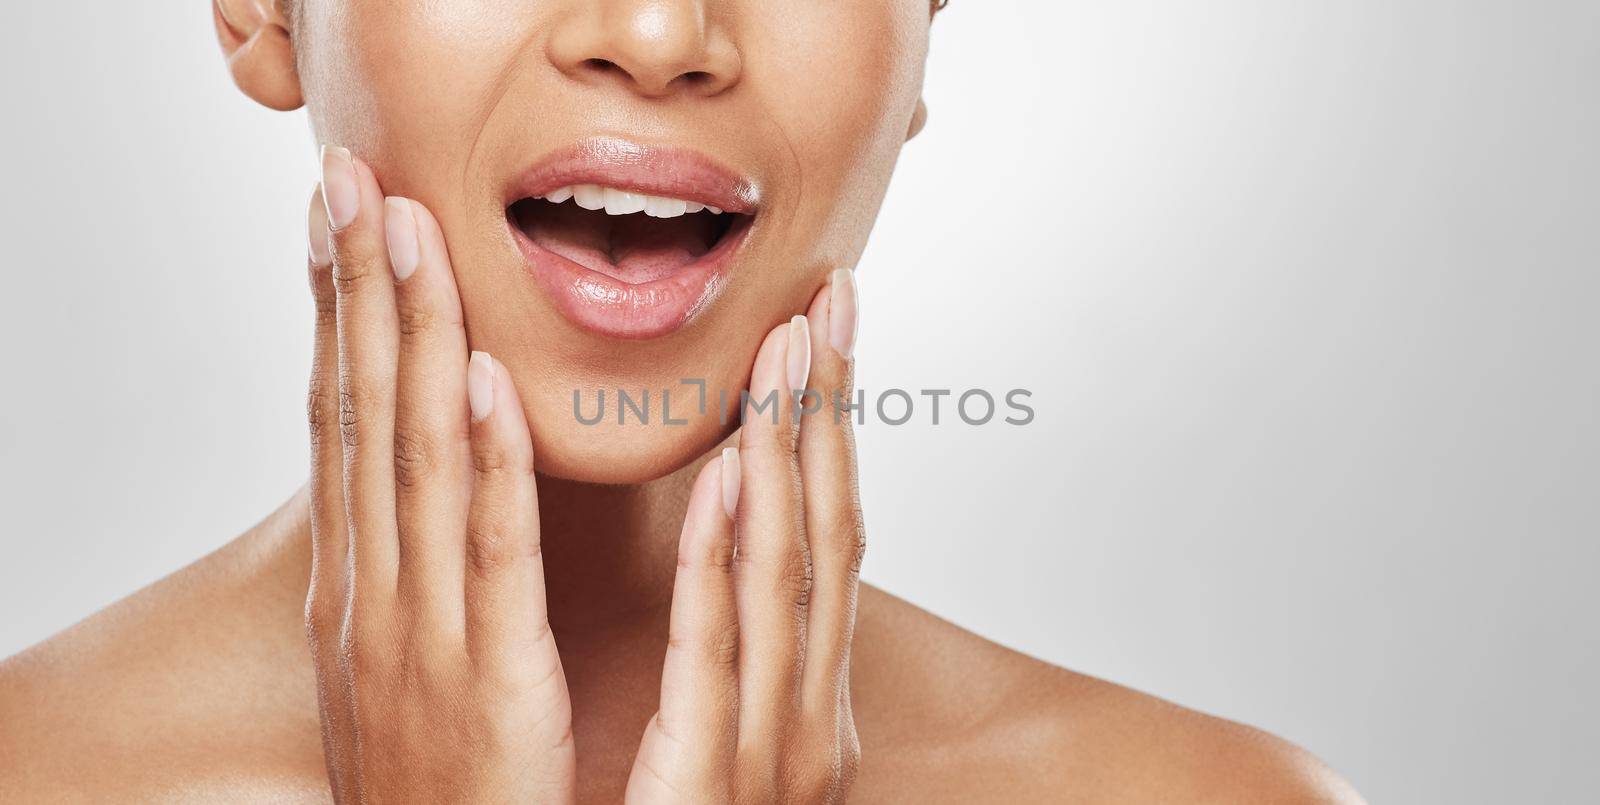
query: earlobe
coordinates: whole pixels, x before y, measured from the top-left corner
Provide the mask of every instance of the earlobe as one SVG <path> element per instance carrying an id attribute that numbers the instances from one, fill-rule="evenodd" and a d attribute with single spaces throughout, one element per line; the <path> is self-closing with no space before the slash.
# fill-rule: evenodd
<path id="1" fill-rule="evenodd" d="M 928 115 L 928 110 L 925 101 L 919 97 L 906 137 L 907 142 L 916 137 L 926 126 Z"/>
<path id="2" fill-rule="evenodd" d="M 214 21 L 218 38 L 235 84 L 249 97 L 268 108 L 284 111 L 298 109 L 303 103 L 287 22 L 279 11 L 277 2 L 255 0 L 213 0 Z"/>

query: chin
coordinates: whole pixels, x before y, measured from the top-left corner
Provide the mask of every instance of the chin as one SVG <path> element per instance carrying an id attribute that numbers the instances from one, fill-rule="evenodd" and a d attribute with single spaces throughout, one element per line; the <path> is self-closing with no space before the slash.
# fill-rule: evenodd
<path id="1" fill-rule="evenodd" d="M 657 343 L 613 342 L 592 338 L 554 339 L 541 350 L 507 350 L 499 353 L 519 392 L 533 439 L 536 467 L 541 475 L 574 482 L 613 485 L 637 485 L 667 477 L 691 465 L 718 446 L 737 430 L 739 393 L 748 383 L 748 365 L 760 342 L 743 334 L 743 327 L 692 328 L 701 338 L 668 339 Z M 753 343 L 750 349 L 710 349 L 711 342 Z M 704 379 L 704 396 L 698 384 L 684 385 L 684 378 Z M 618 392 L 626 393 L 629 405 L 621 405 Z"/>
<path id="2" fill-rule="evenodd" d="M 686 424 L 670 426 L 655 424 L 645 426 L 631 420 L 625 425 L 618 425 L 614 417 L 593 425 L 580 424 L 572 415 L 570 406 L 558 412 L 528 411 L 530 421 L 554 419 L 550 425 L 541 424 L 534 432 L 535 463 L 541 475 L 575 482 L 611 485 L 637 485 L 669 476 L 696 462 L 723 442 L 735 430 L 736 424 L 731 418 L 725 426 L 714 412 L 704 417 L 688 416 Z M 592 397 L 584 404 L 592 405 Z"/>

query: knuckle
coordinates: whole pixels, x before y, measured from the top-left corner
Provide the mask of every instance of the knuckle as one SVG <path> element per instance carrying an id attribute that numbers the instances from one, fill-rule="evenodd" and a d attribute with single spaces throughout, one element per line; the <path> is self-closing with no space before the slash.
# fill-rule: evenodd
<path id="1" fill-rule="evenodd" d="M 802 619 L 809 605 L 814 579 L 813 564 L 808 546 L 802 541 L 773 548 L 772 552 L 763 554 L 760 547 L 753 549 L 749 543 L 741 544 L 730 560 L 736 573 L 764 579 L 781 599 L 795 607 Z M 790 533 L 804 534 L 803 528 Z"/>
<path id="2" fill-rule="evenodd" d="M 813 586 L 813 570 L 808 551 L 802 546 L 787 552 L 780 579 L 782 591 L 790 602 L 803 610 L 808 606 Z"/>
<path id="3" fill-rule="evenodd" d="M 713 636 L 709 646 L 710 652 L 710 659 L 717 668 L 737 668 L 740 654 L 740 640 L 739 627 L 737 621 L 733 621 L 717 629 Z"/>
<path id="4" fill-rule="evenodd" d="M 314 588 L 308 596 L 304 614 L 304 622 L 307 638 L 315 652 L 338 639 L 342 626 L 343 614 L 327 597 Z"/>
<path id="5" fill-rule="evenodd" d="M 506 476 L 515 474 L 519 475 L 532 473 L 531 453 L 512 449 L 496 443 L 474 442 L 472 457 L 474 470 L 481 480 L 493 480 Z"/>
<path id="6" fill-rule="evenodd" d="M 727 573 L 732 571 L 735 565 L 736 546 L 732 540 L 721 540 L 710 548 L 707 558 L 708 566 L 720 573 Z"/>
<path id="7" fill-rule="evenodd" d="M 475 526 L 468 529 L 467 550 L 468 565 L 478 577 L 489 577 L 497 575 L 509 562 L 509 558 L 505 543 L 506 539 L 503 533 L 497 529 L 479 526 Z"/>
<path id="8" fill-rule="evenodd" d="M 414 301 L 404 301 L 397 306 L 397 323 L 400 334 L 405 337 L 415 337 L 425 335 L 434 330 L 438 323 L 438 317 L 436 313 L 422 305 L 418 304 Z"/>
<path id="9" fill-rule="evenodd" d="M 378 275 L 378 260 L 371 254 L 337 254 L 331 274 L 333 286 L 338 297 L 356 295 Z"/>
<path id="10" fill-rule="evenodd" d="M 434 438 L 419 430 L 403 426 L 396 428 L 394 442 L 394 474 L 397 487 L 408 489 L 415 488 L 437 475 L 439 467 L 438 452 Z"/>
<path id="11" fill-rule="evenodd" d="M 836 778 L 837 785 L 842 792 L 852 787 L 859 774 L 861 766 L 861 748 L 859 739 L 853 725 L 841 739 Z"/>
<path id="12" fill-rule="evenodd" d="M 306 416 L 311 442 L 314 449 L 322 445 L 326 436 L 330 403 L 328 384 L 320 372 L 314 374 L 310 382 L 306 402 Z"/>
<path id="13" fill-rule="evenodd" d="M 737 620 L 713 626 L 708 632 L 682 636 L 669 633 L 668 644 L 669 650 L 683 652 L 697 662 L 709 664 L 718 669 L 736 668 L 739 660 L 740 646 L 739 628 Z"/>
<path id="14" fill-rule="evenodd" d="M 736 564 L 734 540 L 729 539 L 718 539 L 697 554 L 692 552 L 680 550 L 677 565 L 679 569 L 689 570 L 701 568 L 720 574 L 732 572 Z"/>
<path id="15" fill-rule="evenodd" d="M 339 387 L 339 400 L 340 432 L 345 446 L 352 448 L 359 446 L 362 428 L 369 413 L 377 399 L 377 395 L 362 379 L 353 373 L 342 372 Z"/>
<path id="16" fill-rule="evenodd" d="M 320 291 L 314 295 L 314 313 L 313 324 L 316 329 L 325 332 L 333 332 L 337 326 L 337 309 L 335 297 L 330 286 L 326 293 Z"/>
<path id="17" fill-rule="evenodd" d="M 832 542 L 844 556 L 852 572 L 859 572 L 864 561 L 867 543 L 863 515 L 859 502 L 854 501 L 843 511 L 839 512 L 831 526 Z"/>
<path id="18" fill-rule="evenodd" d="M 466 553 L 468 567 L 480 578 L 490 578 L 499 575 L 525 557 L 538 557 L 540 553 L 538 541 L 522 541 L 501 526 L 479 523 L 468 526 Z"/>
<path id="19" fill-rule="evenodd" d="M 361 407 L 357 400 L 358 395 L 350 389 L 341 387 L 339 398 L 339 407 L 340 415 L 339 419 L 341 436 L 345 445 L 349 447 L 355 447 L 359 442 L 359 426 L 361 415 Z"/>

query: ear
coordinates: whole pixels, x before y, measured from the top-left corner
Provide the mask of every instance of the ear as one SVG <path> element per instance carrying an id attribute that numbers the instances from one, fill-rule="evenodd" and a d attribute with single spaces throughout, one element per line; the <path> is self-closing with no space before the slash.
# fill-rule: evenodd
<path id="1" fill-rule="evenodd" d="M 908 142 L 915 137 L 925 128 L 928 117 L 928 110 L 925 101 L 919 98 L 910 124 L 906 138 Z"/>
<path id="2" fill-rule="evenodd" d="M 219 41 L 235 84 L 250 98 L 271 109 L 287 111 L 299 108 L 303 102 L 287 21 L 277 0 L 213 0 L 214 21 Z"/>

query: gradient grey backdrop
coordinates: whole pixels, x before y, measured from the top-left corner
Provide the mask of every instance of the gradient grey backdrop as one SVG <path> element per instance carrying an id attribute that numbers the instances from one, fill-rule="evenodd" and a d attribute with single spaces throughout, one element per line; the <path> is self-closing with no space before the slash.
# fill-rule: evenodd
<path id="1" fill-rule="evenodd" d="M 1246 0 L 1064 3 L 1041 0 L 958 0 L 937 26 L 927 92 L 932 125 L 907 151 L 862 270 L 862 386 L 1033 388 L 1038 417 L 1032 427 L 870 426 L 861 433 L 873 581 L 961 624 L 1040 657 L 1275 731 L 1311 748 L 1378 802 L 1580 802 L 1600 786 L 1596 568 L 1600 565 L 1600 338 L 1594 313 L 1600 288 L 1600 3 Z M 0 655 L 11 654 L 218 546 L 280 502 L 305 475 L 301 406 L 311 324 L 302 271 L 302 209 L 315 172 L 305 118 L 253 108 L 228 85 L 203 2 L 18 3 L 0 56 L 3 166 L 0 452 Z"/>

